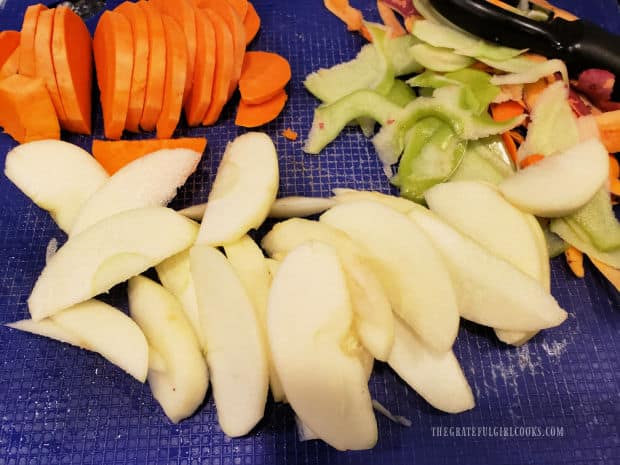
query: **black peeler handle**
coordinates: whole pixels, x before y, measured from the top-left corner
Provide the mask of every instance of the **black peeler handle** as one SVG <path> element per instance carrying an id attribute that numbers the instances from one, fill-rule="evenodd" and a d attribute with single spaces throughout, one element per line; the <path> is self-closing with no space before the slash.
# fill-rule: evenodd
<path id="1" fill-rule="evenodd" d="M 556 57 L 565 61 L 573 75 L 587 68 L 599 68 L 607 70 L 618 76 L 616 84 L 620 81 L 620 37 L 604 30 L 595 24 L 585 20 L 567 21 L 559 17 L 547 22 L 534 20 L 501 8 L 483 0 L 429 0 L 432 7 L 442 16 L 464 30 L 490 41 L 514 48 L 527 48 L 531 51 L 549 57 Z"/>
<path id="2" fill-rule="evenodd" d="M 556 19 L 551 23 L 562 33 L 571 38 L 570 45 L 562 52 L 563 58 L 575 72 L 590 68 L 600 68 L 608 70 L 620 78 L 620 36 L 609 33 L 595 24 L 585 20 L 567 21 L 560 19 Z"/>

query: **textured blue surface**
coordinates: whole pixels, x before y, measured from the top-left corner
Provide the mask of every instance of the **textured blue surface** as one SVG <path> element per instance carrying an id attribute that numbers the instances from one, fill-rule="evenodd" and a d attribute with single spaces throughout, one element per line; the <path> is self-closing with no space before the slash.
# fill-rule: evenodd
<path id="1" fill-rule="evenodd" d="M 571 315 L 563 326 L 540 334 L 522 349 L 499 345 L 489 329 L 463 323 L 455 348 L 478 402 L 474 410 L 454 417 L 432 409 L 386 366 L 377 362 L 371 381 L 371 394 L 393 412 L 412 419 L 412 428 L 404 428 L 378 416 L 380 436 L 375 450 L 342 454 L 317 441 L 298 443 L 290 408 L 269 402 L 264 419 L 247 438 L 229 439 L 219 430 L 211 394 L 204 405 L 192 418 L 172 426 L 151 396 L 148 386 L 140 384 L 98 356 L 54 341 L 0 327 L 0 465 L 43 464 L 202 464 L 206 465 L 335 464 L 596 464 L 605 465 L 620 464 L 620 296 L 588 263 L 585 280 L 574 279 L 562 260 L 552 261 L 552 292 Z M 290 100 L 281 118 L 265 128 L 278 145 L 282 176 L 280 194 L 328 195 L 331 188 L 344 186 L 389 191 L 389 185 L 369 144 L 357 130 L 348 130 L 318 157 L 304 156 L 300 147 L 309 127 L 315 102 L 301 87 L 302 78 L 309 72 L 353 57 L 363 42 L 321 7 L 321 1 L 255 0 L 264 26 L 250 49 L 275 51 L 291 59 L 293 78 L 289 87 Z M 50 219 L 2 176 L 0 185 L 0 324 L 27 317 L 26 299 L 44 263 L 46 245 L 51 238 L 66 239 Z M 177 135 L 206 135 L 210 145 L 198 172 L 191 178 L 172 205 L 176 208 L 205 200 L 226 141 L 245 131 L 232 125 L 236 100 L 227 106 L 220 124 L 213 128 L 179 129 Z M 433 428 L 448 427 L 554 427 L 563 437 L 435 437 Z M 615 0 L 567 1 L 557 2 L 619 33 L 620 14 Z M 11 0 L 0 9 L 0 29 L 18 28 L 27 2 Z M 125 307 L 125 288 L 119 285 L 108 298 L 113 303 Z M 279 132 L 289 126 L 302 135 L 297 142 L 286 141 Z M 6 136 L 0 135 L 0 164 L 13 142 Z M 67 139 L 90 149 L 90 138 L 65 135 Z M 102 120 L 98 114 L 95 120 L 95 137 L 102 137 Z M 368 18 L 374 18 L 372 2 L 366 2 L 364 9 Z"/>

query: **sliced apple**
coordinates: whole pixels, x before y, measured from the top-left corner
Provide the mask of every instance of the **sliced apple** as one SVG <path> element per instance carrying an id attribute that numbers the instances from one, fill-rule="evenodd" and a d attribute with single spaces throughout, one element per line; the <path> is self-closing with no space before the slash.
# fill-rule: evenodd
<path id="1" fill-rule="evenodd" d="M 195 170 L 201 158 L 201 153 L 186 149 L 163 149 L 139 158 L 130 163 L 117 172 L 86 201 L 76 218 L 71 230 L 71 235 L 77 234 L 103 219 L 123 211 L 152 206 L 165 206 L 176 194 L 178 188 L 185 184 L 186 180 Z"/>
<path id="2" fill-rule="evenodd" d="M 272 280 L 275 276 L 280 265 L 280 261 L 271 258 L 267 258 L 266 260 L 266 264 L 270 275 L 270 277 Z"/>
<path id="3" fill-rule="evenodd" d="M 566 319 L 567 313 L 561 308 L 553 297 L 541 284 L 506 261 L 492 254 L 472 240 L 455 230 L 429 211 L 421 207 L 410 212 L 409 217 L 428 235 L 442 255 L 450 271 L 457 294 L 460 314 L 464 318 L 487 326 L 509 330 L 526 331 L 534 331 L 559 325 Z"/>
<path id="4" fill-rule="evenodd" d="M 141 209 L 126 211 L 105 219 L 78 235 L 71 237 L 48 262 L 40 275 L 28 300 L 29 309 L 33 319 L 38 320 L 97 295 L 161 262 L 168 257 L 188 248 L 195 239 L 198 228 L 195 223 L 169 209 L 161 207 L 150 207 Z"/>
<path id="5" fill-rule="evenodd" d="M 366 191 L 343 188 L 335 188 L 333 191 L 334 195 L 333 199 L 337 204 L 353 202 L 365 200 L 380 203 L 401 213 L 406 214 L 417 206 L 415 203 L 407 199 L 386 194 L 374 191 Z"/>
<path id="6" fill-rule="evenodd" d="M 30 320 L 23 320 L 7 324 L 9 327 L 58 340 L 88 350 L 96 352 L 141 382 L 145 382 L 149 363 L 149 355 L 147 342 L 141 330 L 127 315 L 113 307 L 100 301 L 93 299 L 66 309 L 51 318 L 38 321 Z"/>
<path id="7" fill-rule="evenodd" d="M 306 217 L 321 213 L 336 204 L 332 198 L 308 197 L 292 196 L 290 197 L 284 197 L 276 199 L 272 205 L 268 217 L 283 219 L 298 217 Z"/>
<path id="8" fill-rule="evenodd" d="M 65 343 L 84 349 L 88 350 L 88 343 L 81 338 L 79 334 L 75 334 L 61 327 L 50 318 L 48 318 L 37 321 L 30 319 L 26 319 L 6 324 L 5 326 L 25 332 L 46 337 Z"/>
<path id="9" fill-rule="evenodd" d="M 376 275 L 384 287 L 393 309 L 431 348 L 440 351 L 445 351 L 450 349 L 456 337 L 459 323 L 456 295 L 447 269 L 442 258 L 424 232 L 404 215 L 388 207 L 373 201 L 361 201 L 340 204 L 321 215 L 320 221 L 345 232 L 361 247 Z"/>
<path id="10" fill-rule="evenodd" d="M 149 345 L 149 367 L 148 365 L 149 372 L 154 371 L 163 373 L 167 371 L 167 366 L 165 360 L 161 354 L 151 345 Z"/>
<path id="11" fill-rule="evenodd" d="M 190 265 L 189 248 L 166 259 L 155 267 L 160 281 L 164 287 L 174 295 L 180 302 L 184 312 L 189 321 L 206 354 L 206 348 L 200 322 L 196 292 L 190 269 Z"/>
<path id="12" fill-rule="evenodd" d="M 587 203 L 603 185 L 607 179 L 608 173 L 608 152 L 598 139 L 591 139 L 575 146 L 559 154 L 548 157 L 508 178 L 498 185 L 503 195 L 513 204 L 523 211 L 542 217 L 562 217 L 574 212 Z"/>
<path id="13" fill-rule="evenodd" d="M 531 231 L 534 236 L 542 263 L 544 267 L 542 273 L 543 279 L 539 281 L 547 292 L 551 292 L 551 278 L 549 254 L 544 232 L 537 218 L 532 215 L 526 214 Z M 517 346 L 521 346 L 527 342 L 539 332 L 537 331 L 529 331 L 524 332 L 518 331 L 511 331 L 499 329 L 494 329 L 499 340 L 507 344 Z"/>
<path id="14" fill-rule="evenodd" d="M 545 250 L 540 249 L 540 240 L 544 241 L 543 233 L 535 217 L 519 210 L 502 197 L 495 187 L 488 184 L 472 181 L 461 181 L 439 184 L 428 190 L 424 195 L 429 208 L 447 223 L 461 233 L 473 240 L 493 254 L 507 261 L 524 273 L 541 283 L 548 291 L 550 284 L 549 259 Z M 500 330 L 496 332 L 500 340 L 512 344 L 521 344 L 533 336 L 535 332 L 508 332 Z"/>
<path id="15" fill-rule="evenodd" d="M 430 404 L 434 407 L 448 413 L 459 413 L 471 409 L 475 406 L 474 396 L 459 363 L 452 350 L 445 352 L 435 352 L 429 349 L 426 345 L 400 318 L 396 318 L 395 327 L 395 341 L 388 363 L 404 381 Z"/>
<path id="16" fill-rule="evenodd" d="M 276 402 L 282 402 L 285 397 L 281 384 L 273 363 L 267 340 L 267 304 L 271 278 L 265 258 L 260 248 L 249 236 L 245 235 L 239 240 L 224 247 L 225 252 L 230 264 L 238 276 L 252 303 L 261 327 L 261 334 L 268 356 L 270 385 L 273 397 Z"/>
<path id="17" fill-rule="evenodd" d="M 196 243 L 218 246 L 234 242 L 239 239 L 251 229 L 256 228 L 263 223 L 276 197 L 279 183 L 278 160 L 276 150 L 270 138 L 264 133 L 250 132 L 238 137 L 228 145 L 219 166 L 217 174 L 211 190 Z"/>
<path id="18" fill-rule="evenodd" d="M 280 218 L 305 217 L 321 213 L 335 204 L 334 200 L 330 198 L 293 196 L 289 197 L 284 197 L 276 199 L 271 206 L 268 216 L 272 218 Z M 189 218 L 200 221 L 203 217 L 207 204 L 206 202 L 198 204 L 179 210 L 179 213 Z"/>
<path id="19" fill-rule="evenodd" d="M 293 218 L 275 225 L 271 231 L 263 238 L 262 246 L 269 255 L 279 260 L 283 259 L 290 251 L 307 241 L 321 241 L 334 247 L 337 251 L 346 275 L 354 313 L 354 326 L 364 347 L 377 359 L 385 361 L 389 355 L 393 341 L 393 317 L 391 305 L 381 284 L 370 267 L 363 260 L 360 256 L 360 252 L 348 236 L 341 231 L 326 224 L 299 218 Z"/>
<path id="20" fill-rule="evenodd" d="M 84 349 L 94 351 L 89 343 L 82 338 L 79 334 L 72 332 L 60 326 L 51 318 L 47 318 L 37 321 L 30 319 L 26 319 L 6 324 L 5 326 L 29 333 L 46 337 Z M 166 369 L 165 363 L 159 354 L 154 352 L 150 346 L 148 349 L 148 369 L 162 371 Z"/>
<path id="21" fill-rule="evenodd" d="M 345 351 L 347 344 L 342 344 L 351 336 L 353 316 L 345 276 L 336 251 L 331 246 L 318 242 L 309 242 L 301 245 L 288 254 L 281 264 L 270 291 L 268 313 L 268 330 L 274 361 L 289 403 L 302 422 L 321 439 L 339 450 L 358 450 L 372 448 L 377 440 L 377 427 L 363 365 L 358 357 Z"/>
<path id="22" fill-rule="evenodd" d="M 196 288 L 201 323 L 207 349 L 207 361 L 211 376 L 212 387 L 220 425 L 225 434 L 235 437 L 247 434 L 263 416 L 268 389 L 268 361 L 259 323 L 253 305 L 236 273 L 224 255 L 215 248 L 204 245 L 195 245 L 190 251 L 191 272 Z"/>
<path id="23" fill-rule="evenodd" d="M 60 228 L 66 232 L 70 231 L 74 221 L 84 202 L 108 180 L 109 176 L 97 161 L 87 152 L 78 146 L 58 140 L 42 140 L 19 145 L 6 155 L 5 175 L 38 206 L 49 212 Z"/>
<path id="24" fill-rule="evenodd" d="M 129 281 L 128 291 L 130 315 L 142 330 L 148 342 L 163 359 L 167 368 L 165 371 L 157 370 L 149 370 L 148 381 L 154 396 L 170 420 L 175 424 L 193 414 L 203 401 L 208 387 L 208 372 L 199 342 L 176 297 L 160 285 L 142 276 L 136 276 Z"/>

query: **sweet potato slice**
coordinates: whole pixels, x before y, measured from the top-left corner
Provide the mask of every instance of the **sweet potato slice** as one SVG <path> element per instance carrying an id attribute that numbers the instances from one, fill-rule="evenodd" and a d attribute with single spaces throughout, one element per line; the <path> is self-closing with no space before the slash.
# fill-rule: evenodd
<path id="1" fill-rule="evenodd" d="M 187 63 L 187 48 L 182 30 L 178 23 L 170 16 L 163 15 L 163 20 L 166 42 L 166 70 L 163 105 L 161 113 L 157 123 L 157 138 L 166 139 L 171 137 L 179 121 L 181 114 L 186 79 Z"/>
<path id="2" fill-rule="evenodd" d="M 92 42 L 90 34 L 83 20 L 69 8 L 60 6 L 55 9 L 52 39 L 52 56 L 56 79 L 66 117 L 65 128 L 73 132 L 84 134 L 91 134 L 91 102 L 92 80 Z"/>
<path id="3" fill-rule="evenodd" d="M 135 3 L 127 1 L 119 5 L 114 11 L 123 15 L 129 20 L 132 31 L 133 45 L 133 68 L 131 82 L 128 111 L 125 125 L 125 129 L 134 132 L 139 132 L 139 126 L 142 115 L 144 105 L 147 81 L 147 73 L 150 48 L 147 19 L 144 10 Z"/>
<path id="4" fill-rule="evenodd" d="M 270 100 L 284 88 L 291 78 L 291 70 L 290 65 L 286 59 L 279 55 L 271 52 L 255 51 L 249 51 L 245 55 L 241 77 L 239 84 L 239 89 L 241 94 L 241 98 L 246 104 L 256 105 Z"/>
<path id="5" fill-rule="evenodd" d="M 213 24 L 216 38 L 216 64 L 215 73 L 210 105 L 203 120 L 203 125 L 209 125 L 213 124 L 218 120 L 224 106 L 228 100 L 229 85 L 233 77 L 234 68 L 233 47 L 233 40 L 232 35 L 226 24 L 220 15 L 208 8 L 203 10 L 207 15 Z"/>
<path id="6" fill-rule="evenodd" d="M 258 32 L 260 28 L 261 23 L 261 19 L 252 3 L 248 1 L 248 7 L 246 15 L 243 21 L 244 28 L 245 32 L 246 45 L 250 43 L 254 38 Z"/>
<path id="7" fill-rule="evenodd" d="M 175 19 L 182 28 L 186 43 L 188 59 L 187 62 L 186 79 L 184 91 L 184 101 L 189 97 L 193 83 L 194 70 L 196 59 L 196 51 L 197 45 L 195 12 L 193 7 L 192 0 L 178 0 L 174 1 L 168 0 L 150 0 L 150 2 L 159 8 L 161 12 L 170 16 Z"/>
<path id="8" fill-rule="evenodd" d="M 94 140 L 92 146 L 92 153 L 94 157 L 111 176 L 113 174 L 127 164 L 141 157 L 158 150 L 167 149 L 184 148 L 193 150 L 199 153 L 203 153 L 207 144 L 207 138 L 178 138 L 174 139 L 160 139 L 128 140 L 114 141 Z"/>
<path id="9" fill-rule="evenodd" d="M 249 8 L 249 4 L 248 0 L 226 0 L 235 10 L 241 19 L 243 19 L 246 15 Z"/>
<path id="10" fill-rule="evenodd" d="M 20 47 L 18 46 L 7 59 L 1 67 L 0 65 L 0 79 L 16 74 L 17 74 L 19 65 Z"/>
<path id="11" fill-rule="evenodd" d="M 196 126 L 202 123 L 205 115 L 210 104 L 215 72 L 216 54 L 216 43 L 214 26 L 204 11 L 196 8 L 195 13 L 197 35 L 196 61 L 194 69 L 193 86 L 189 99 L 186 100 L 184 106 L 187 122 L 189 126 Z"/>
<path id="12" fill-rule="evenodd" d="M 54 22 L 54 10 L 42 10 L 39 16 L 35 38 L 35 71 L 38 78 L 42 79 L 47 89 L 57 114 L 61 127 L 65 127 L 67 119 L 56 80 L 56 76 L 53 64 L 51 48 L 53 26 Z"/>
<path id="13" fill-rule="evenodd" d="M 600 135 L 600 139 L 610 153 L 615 153 L 620 151 L 620 110 L 606 112 L 599 115 L 595 116 L 596 122 Z"/>
<path id="14" fill-rule="evenodd" d="M 0 81 L 0 124 L 8 134 L 20 143 L 46 139 L 60 139 L 60 127 L 52 101 L 42 80 L 15 74 Z"/>
<path id="15" fill-rule="evenodd" d="M 97 70 L 97 78 L 101 96 L 101 103 L 103 112 L 104 128 L 105 137 L 112 139 L 120 139 L 124 128 L 127 116 L 133 63 L 133 45 L 131 33 L 131 27 L 127 18 L 120 14 L 112 11 L 106 11 L 101 17 L 97 26 L 94 37 L 94 44 L 95 62 Z"/>
<path id="16" fill-rule="evenodd" d="M 199 8 L 208 8 L 217 13 L 222 18 L 232 34 L 234 46 L 234 68 L 233 77 L 229 86 L 228 97 L 232 96 L 237 86 L 241 72 L 246 47 L 245 30 L 243 24 L 242 16 L 239 16 L 233 7 L 226 0 L 194 0 Z"/>
<path id="17" fill-rule="evenodd" d="M 250 105 L 241 100 L 238 109 L 235 121 L 235 125 L 250 128 L 257 127 L 267 123 L 275 119 L 281 112 L 284 107 L 288 97 L 285 91 L 281 90 L 278 94 L 268 101 L 255 105 Z"/>
<path id="18" fill-rule="evenodd" d="M 0 31 L 0 69 L 8 59 L 18 47 L 20 43 L 20 32 L 11 30 Z"/>
<path id="19" fill-rule="evenodd" d="M 36 72 L 35 63 L 35 55 L 34 48 L 36 29 L 40 12 L 48 8 L 42 4 L 36 4 L 28 7 L 25 12 L 20 37 L 20 52 L 18 73 L 24 76 L 34 77 Z"/>
<path id="20" fill-rule="evenodd" d="M 155 129 L 163 104 L 163 95 L 165 78 L 166 62 L 166 48 L 165 36 L 161 12 L 150 2 L 141 1 L 137 3 L 144 11 L 147 19 L 150 49 L 148 64 L 146 90 L 142 116 L 141 115 L 140 126 L 147 131 L 151 131 Z"/>

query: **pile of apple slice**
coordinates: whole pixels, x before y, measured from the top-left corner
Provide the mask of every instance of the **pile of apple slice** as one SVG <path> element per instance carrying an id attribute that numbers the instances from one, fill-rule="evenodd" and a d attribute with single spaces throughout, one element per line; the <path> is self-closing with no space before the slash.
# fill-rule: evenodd
<path id="1" fill-rule="evenodd" d="M 197 166 L 201 155 L 186 149 L 162 150 L 140 158 L 108 177 L 87 152 L 61 141 L 40 141 L 19 146 L 7 155 L 6 175 L 38 205 L 50 213 L 70 238 L 47 262 L 28 300 L 31 318 L 8 325 L 96 351 L 142 382 L 147 378 L 154 396 L 173 423 L 189 416 L 203 403 L 210 378 L 221 429 L 229 436 L 246 435 L 263 416 L 269 386 L 276 401 L 289 402 L 306 432 L 341 450 L 371 448 L 377 441 L 377 428 L 368 383 L 374 359 L 386 362 L 421 396 L 441 411 L 456 413 L 474 408 L 474 395 L 452 350 L 461 317 L 497 329 L 518 343 L 527 340 L 534 332 L 561 324 L 567 316 L 549 292 L 549 267 L 542 232 L 534 217 L 513 207 L 495 187 L 471 181 L 437 185 L 426 195 L 431 210 L 404 199 L 373 192 L 338 189 L 331 199 L 286 198 L 276 200 L 279 178 L 277 153 L 271 139 L 263 133 L 246 133 L 227 145 L 206 205 L 178 212 L 164 207 Z M 129 316 L 95 298 L 128 279 Z M 290 218 L 275 225 L 258 246 L 247 232 L 260 226 L 268 215 Z M 49 166 L 66 175 L 62 183 L 48 179 Z M 161 285 L 140 274 L 155 266 Z M 323 212 L 318 221 L 297 218 Z M 202 218 L 201 226 L 184 215 Z"/>

